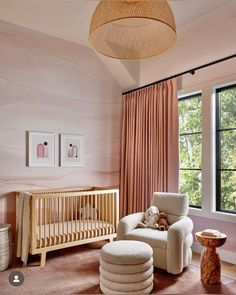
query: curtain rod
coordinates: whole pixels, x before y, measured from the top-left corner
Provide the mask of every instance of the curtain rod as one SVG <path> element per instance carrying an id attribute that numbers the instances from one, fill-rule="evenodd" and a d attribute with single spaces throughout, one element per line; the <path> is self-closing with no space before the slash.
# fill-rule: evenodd
<path id="1" fill-rule="evenodd" d="M 197 67 L 174 75 L 157 81 L 151 83 L 146 85 L 144 85 L 135 89 L 131 90 L 128 91 L 123 93 L 122 95 L 125 95 L 138 90 L 154 85 L 168 80 L 174 78 L 190 73 L 190 74 L 194 75 L 197 70 L 210 66 L 215 64 L 220 63 L 225 61 L 236 57 L 236 54 L 235 54 L 228 56 L 224 58 L 211 62 Z"/>

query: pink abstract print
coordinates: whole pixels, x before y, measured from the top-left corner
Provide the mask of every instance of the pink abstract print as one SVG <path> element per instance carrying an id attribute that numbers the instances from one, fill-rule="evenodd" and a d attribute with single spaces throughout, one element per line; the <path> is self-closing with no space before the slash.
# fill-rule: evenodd
<path id="1" fill-rule="evenodd" d="M 46 141 L 43 143 L 39 143 L 37 146 L 37 158 L 48 158 L 48 142 Z"/>
<path id="2" fill-rule="evenodd" d="M 67 152 L 68 158 L 78 158 L 79 156 L 79 150 L 77 145 L 69 144 L 68 153 Z"/>

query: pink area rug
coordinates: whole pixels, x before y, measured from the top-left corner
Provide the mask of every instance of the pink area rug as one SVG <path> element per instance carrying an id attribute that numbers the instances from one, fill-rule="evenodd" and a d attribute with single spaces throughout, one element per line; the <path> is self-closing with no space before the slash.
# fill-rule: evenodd
<path id="1" fill-rule="evenodd" d="M 39 256 L 31 256 L 27 267 L 23 268 L 17 263 L 6 271 L 0 272 L 0 295 L 10 295 L 14 294 L 21 295 L 48 295 L 61 294 L 59 295 L 86 294 L 100 294 L 99 281 L 99 266 L 100 244 L 89 244 L 91 245 L 80 246 L 52 252 L 47 254 L 46 266 L 42 268 L 39 267 Z M 203 286 L 200 280 L 199 267 L 190 264 L 182 274 L 175 276 L 158 269 L 155 270 L 154 288 L 152 294 L 236 294 L 236 280 L 222 275 L 222 282 L 220 285 L 208 286 Z M 25 280 L 23 285 L 18 287 L 11 286 L 8 282 L 8 277 L 11 271 L 16 271 L 14 270 L 23 272 Z"/>

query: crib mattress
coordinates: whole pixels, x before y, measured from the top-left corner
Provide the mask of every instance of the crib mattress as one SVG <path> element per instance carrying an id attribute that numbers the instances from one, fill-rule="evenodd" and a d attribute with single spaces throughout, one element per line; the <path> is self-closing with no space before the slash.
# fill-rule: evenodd
<path id="1" fill-rule="evenodd" d="M 52 245 L 55 245 L 68 242 L 72 242 L 78 240 L 101 236 L 110 234 L 115 233 L 115 227 L 110 223 L 105 221 L 97 220 L 85 220 L 83 223 L 83 220 L 76 220 L 78 221 L 72 220 L 74 221 L 69 221 L 59 222 L 37 226 L 36 238 L 37 242 L 37 247 L 44 247 Z"/>

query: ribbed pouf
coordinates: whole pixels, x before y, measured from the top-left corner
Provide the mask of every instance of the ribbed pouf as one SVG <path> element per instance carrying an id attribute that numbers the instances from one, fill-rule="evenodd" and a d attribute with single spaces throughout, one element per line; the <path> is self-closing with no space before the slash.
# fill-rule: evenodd
<path id="1" fill-rule="evenodd" d="M 150 294 L 153 288 L 153 257 L 152 259 L 153 252 L 152 248 L 146 243 L 138 241 L 131 241 L 126 240 L 122 241 L 118 241 L 107 244 L 101 248 L 100 265 L 100 289 L 105 294 Z"/>

